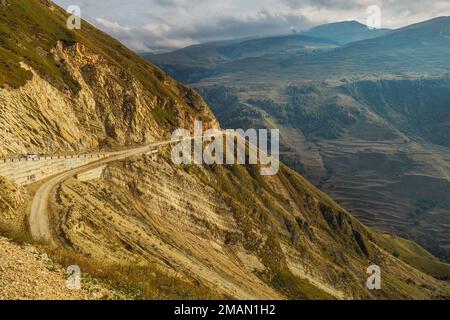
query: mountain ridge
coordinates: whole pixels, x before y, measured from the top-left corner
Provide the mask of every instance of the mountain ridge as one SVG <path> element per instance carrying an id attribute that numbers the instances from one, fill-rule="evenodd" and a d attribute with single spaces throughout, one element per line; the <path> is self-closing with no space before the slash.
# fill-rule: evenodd
<path id="1" fill-rule="evenodd" d="M 377 37 L 385 34 L 393 30 L 388 29 L 371 29 L 365 25 L 355 20 L 350 21 L 346 21 L 336 22 L 318 26 L 311 29 L 302 34 L 315 36 L 321 38 L 333 40 L 343 45 L 354 42 Z"/>
<path id="2" fill-rule="evenodd" d="M 79 263 L 88 272 L 105 278 L 121 287 L 130 288 L 142 298 L 171 297 L 190 299 L 202 298 L 281 299 L 445 299 L 450 291 L 448 283 L 432 277 L 436 261 L 413 246 L 401 246 L 361 224 L 347 211 L 297 173 L 283 165 L 276 176 L 266 177 L 259 175 L 259 166 L 245 165 L 217 166 L 175 165 L 171 160 L 170 149 L 162 149 L 156 161 L 148 156 L 139 156 L 107 165 L 100 179 L 84 182 L 74 178 L 65 180 L 53 191 L 49 206 L 49 218 L 57 248 L 45 248 L 65 265 Z M 127 50 L 114 40 L 88 25 L 80 31 L 66 31 L 65 26 L 66 13 L 46 0 L 17 0 L 9 3 L 0 13 L 0 41 L 7 43 L 11 63 L 2 66 L 5 70 L 24 69 L 30 77 L 10 84 L 6 75 L 1 81 L 8 84 L 0 89 L 1 112 L 0 117 L 1 129 L 7 138 L 0 148 L 0 154 L 30 150 L 45 153 L 82 151 L 88 149 L 115 149 L 161 139 L 177 128 L 192 129 L 195 118 L 203 120 L 206 129 L 219 126 L 215 116 L 199 95 Z M 29 230 L 24 223 L 31 198 L 37 186 L 21 187 L 1 179 L 0 229 L 13 236 L 26 236 Z M 367 267 L 376 262 L 383 270 L 384 285 L 377 292 L 366 289 Z M 21 12 L 19 24 L 20 38 L 15 37 L 10 28 L 11 14 Z M 407 257 L 412 265 L 419 256 L 426 274 L 398 259 Z M 51 21 L 53 31 L 46 31 L 44 21 Z M 391 251 L 402 249 L 397 259 Z"/>
<path id="3" fill-rule="evenodd" d="M 391 31 L 384 35 L 317 52 L 269 55 L 233 61 L 215 68 L 205 64 L 203 72 L 190 78 L 190 64 L 179 66 L 175 59 L 172 65 L 167 55 L 162 67 L 177 79 L 189 83 L 201 93 L 213 110 L 222 126 L 231 128 L 248 127 L 281 128 L 282 159 L 331 195 L 366 223 L 384 232 L 395 234 L 417 241 L 442 259 L 448 260 L 449 237 L 446 229 L 450 196 L 447 192 L 450 173 L 448 165 L 449 103 L 448 62 L 450 58 L 450 42 L 446 30 L 450 30 L 450 20 L 447 16 L 434 19 Z M 195 64 L 195 68 L 202 68 L 201 64 Z"/>

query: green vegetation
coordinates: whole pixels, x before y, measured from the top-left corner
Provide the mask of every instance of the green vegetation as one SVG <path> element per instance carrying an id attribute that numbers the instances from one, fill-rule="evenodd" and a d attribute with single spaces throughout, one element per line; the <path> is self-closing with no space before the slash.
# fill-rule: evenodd
<path id="1" fill-rule="evenodd" d="M 113 38 L 95 28 L 86 21 L 82 21 L 80 30 L 70 30 L 67 26 L 68 14 L 61 8 L 49 1 L 41 0 L 7 0 L 5 5 L 0 5 L 0 87 L 11 88 L 17 88 L 22 86 L 32 77 L 32 73 L 25 68 L 22 64 L 29 66 L 41 77 L 60 90 L 73 96 L 79 92 L 80 85 L 73 76 L 65 59 L 55 55 L 55 49 L 59 43 L 66 52 L 87 49 L 87 54 L 97 54 L 110 66 L 117 69 L 118 76 L 114 79 L 123 87 L 130 86 L 130 79 L 140 82 L 144 89 L 144 99 L 149 107 L 155 104 L 156 109 L 151 112 L 164 129 L 173 129 L 179 127 L 177 115 L 180 109 L 184 109 L 189 117 L 209 118 L 204 113 L 209 111 L 203 104 L 201 98 L 190 89 L 178 83 L 167 76 L 164 72 L 130 50 Z M 82 76 L 88 77 L 91 65 L 82 66 Z M 103 115 L 105 128 L 109 126 L 108 117 Z M 111 132 L 106 128 L 107 133 L 116 138 L 112 125 Z M 125 113 L 130 114 L 129 110 L 124 110 Z"/>
<path id="2" fill-rule="evenodd" d="M 36 70 L 43 77 L 62 88 L 69 88 L 73 91 L 77 91 L 75 81 L 70 78 L 62 66 L 59 66 L 51 54 L 51 50 L 55 47 L 58 40 L 67 43 L 74 41 L 75 37 L 67 28 L 62 28 L 62 24 L 64 20 L 64 15 L 60 12 L 54 15 L 49 15 L 48 10 L 42 2 L 34 0 L 30 1 L 24 0 L 19 0 L 15 1 L 7 1 L 5 6 L 0 8 L 0 37 L 2 44 L 2 55 L 8 57 L 9 63 L 1 66 L 0 74 L 5 75 L 2 80 L 2 84 L 7 83 L 15 87 L 23 85 L 30 77 L 30 73 L 20 68 L 20 62 L 27 63 Z M 13 73 L 18 75 L 10 77 Z"/>
<path id="3" fill-rule="evenodd" d="M 296 277 L 291 273 L 287 271 L 278 271 L 275 275 L 272 281 L 273 286 L 278 289 L 285 293 L 289 299 L 296 300 L 335 300 L 336 298 L 327 293 L 313 285 L 307 280 Z"/>
<path id="4" fill-rule="evenodd" d="M 305 135 L 318 137 L 326 139 L 336 139 L 340 137 L 345 127 L 355 123 L 355 118 L 350 114 L 341 109 L 337 104 L 330 104 L 320 105 L 313 107 L 311 103 L 305 109 L 306 101 L 311 100 L 309 96 L 305 94 L 300 94 L 291 85 L 287 89 L 287 96 L 291 101 L 284 105 L 278 104 L 271 100 L 263 100 L 249 99 L 247 103 L 255 106 L 265 111 L 278 120 L 276 121 L 283 125 L 290 125 L 302 130 Z"/>
<path id="5" fill-rule="evenodd" d="M 178 101 L 187 106 L 186 102 L 177 98 L 179 88 L 177 84 L 171 80 L 159 69 L 153 66 L 117 41 L 83 21 L 81 30 L 69 30 L 66 25 L 68 14 L 56 5 L 52 4 L 55 10 L 51 11 L 42 0 L 6 0 L 6 6 L 0 6 L 0 86 L 21 87 L 27 80 L 31 79 L 31 73 L 20 66 L 21 61 L 28 64 L 42 77 L 50 82 L 58 88 L 68 90 L 74 94 L 78 92 L 79 86 L 66 69 L 63 63 L 56 61 L 52 52 L 59 40 L 65 46 L 71 46 L 76 43 L 80 43 L 102 56 L 125 72 L 139 80 L 146 89 L 158 97 L 171 98 Z M 172 86 L 164 85 L 164 81 L 171 81 Z"/>
<path id="6" fill-rule="evenodd" d="M 450 280 L 450 264 L 439 261 L 437 258 L 414 242 L 401 238 L 388 235 L 384 235 L 382 239 L 385 248 L 396 257 L 421 271 L 441 280 Z"/>
<path id="7" fill-rule="evenodd" d="M 164 109 L 158 107 L 152 110 L 152 114 L 155 119 L 159 124 L 164 126 L 168 123 L 174 126 L 177 122 L 176 115 Z"/>

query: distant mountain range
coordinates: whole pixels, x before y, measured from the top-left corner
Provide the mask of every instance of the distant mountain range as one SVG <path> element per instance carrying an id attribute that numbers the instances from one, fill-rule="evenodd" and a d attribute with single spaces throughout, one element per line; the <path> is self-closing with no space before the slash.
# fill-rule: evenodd
<path id="1" fill-rule="evenodd" d="M 303 34 L 315 37 L 327 39 L 331 39 L 335 42 L 341 44 L 345 44 L 358 41 L 377 37 L 385 34 L 391 31 L 390 29 L 372 29 L 363 24 L 356 21 L 344 21 L 317 26 L 306 32 Z"/>
<path id="2" fill-rule="evenodd" d="M 260 58 L 269 58 L 274 55 L 277 60 L 281 54 L 285 60 L 291 57 L 302 57 L 337 48 L 343 44 L 357 40 L 370 39 L 388 33 L 389 29 L 370 29 L 366 26 L 355 21 L 348 21 L 322 25 L 300 34 L 284 35 L 253 39 L 241 39 L 226 41 L 214 42 L 191 46 L 168 53 L 160 54 L 142 53 L 142 55 L 162 67 L 174 77 L 185 82 L 193 82 L 217 73 L 219 68 L 232 68 L 236 64 L 239 69 L 241 60 Z"/>
<path id="3" fill-rule="evenodd" d="M 343 73 L 351 73 L 356 76 L 366 73 L 373 74 L 377 76 L 392 75 L 401 76 L 414 75 L 412 76 L 434 73 L 448 72 L 450 68 L 450 21 L 450 17 L 439 17 L 434 19 L 392 31 L 378 37 L 352 43 L 322 55 L 318 57 L 322 67 L 326 66 L 329 72 L 339 75 Z M 305 64 L 316 63 L 315 59 L 306 59 Z M 342 70 L 343 65 L 346 69 Z"/>
<path id="4" fill-rule="evenodd" d="M 328 192 L 366 223 L 382 231 L 405 236 L 415 240 L 446 260 L 450 258 L 450 235 L 448 229 L 450 222 L 450 93 L 450 17 L 438 17 L 433 19 L 395 30 L 371 30 L 355 21 L 335 23 L 317 27 L 301 35 L 282 36 L 235 42 L 215 47 L 212 56 L 208 44 L 188 48 L 150 58 L 179 81 L 189 83 L 203 95 L 224 127 L 273 127 L 282 129 L 283 160 Z"/>
<path id="5" fill-rule="evenodd" d="M 198 45 L 160 55 L 144 55 L 179 80 L 188 83 L 203 82 L 211 76 L 217 79 L 221 75 L 229 75 L 235 73 L 245 73 L 256 79 L 268 73 L 278 75 L 284 79 L 325 79 L 345 77 L 372 78 L 382 76 L 411 76 L 436 74 L 449 71 L 450 47 L 448 40 L 450 17 L 440 17 L 428 21 L 396 30 L 372 30 L 354 21 L 331 24 L 317 27 L 303 34 L 273 37 L 241 41 Z M 354 38 L 359 41 L 348 43 Z"/>
<path id="6" fill-rule="evenodd" d="M 64 266 L 79 265 L 83 274 L 83 285 L 97 292 L 96 299 L 115 298 L 96 286 L 92 288 L 84 280 L 98 278 L 109 288 L 126 292 L 131 299 L 449 299 L 450 285 L 443 279 L 448 279 L 450 267 L 413 242 L 379 233 L 363 225 L 345 209 L 293 170 L 281 163 L 278 174 L 268 177 L 260 175 L 260 167 L 253 165 L 177 165 L 172 160 L 170 146 L 159 148 L 158 160 L 146 154 L 106 163 L 101 176 L 85 182 L 67 172 L 48 198 L 35 191 L 39 185 L 21 186 L 0 176 L 0 233 L 22 242 L 32 240 L 28 230 L 39 225 L 27 218 L 34 199 L 46 200 L 51 246 L 43 246 L 40 250 L 52 249 L 48 253 Z M 22 154 L 30 150 L 43 155 L 55 154 L 68 156 L 94 150 L 121 150 L 169 139 L 176 128 L 184 128 L 193 133 L 195 120 L 202 119 L 205 129 L 220 127 L 212 111 L 200 96 L 104 33 L 83 21 L 81 30 L 69 30 L 66 23 L 68 14 L 50 0 L 2 0 L 0 5 L 0 129 L 2 140 L 0 155 Z M 312 137 L 332 137 L 342 133 L 342 126 L 353 123 L 358 111 L 334 99 L 329 91 L 313 88 L 288 86 L 285 97 L 302 106 L 299 111 L 294 104 L 279 109 L 280 100 L 274 97 L 275 105 L 268 104 L 260 98 L 271 94 L 258 87 L 264 95 L 245 98 L 230 90 L 228 105 L 224 105 L 220 95 L 206 94 L 222 120 L 259 120 L 258 114 L 266 109 L 267 121 L 286 121 L 283 130 L 303 119 L 308 123 L 303 130 Z M 49 287 L 47 277 L 24 277 L 30 270 L 24 267 L 4 271 L 2 254 L 0 290 L 5 287 L 16 297 L 52 298 L 51 292 L 36 290 Z M 268 40 L 275 47 L 295 49 L 294 42 L 306 48 L 300 54 L 316 54 L 307 46 L 336 46 L 329 41 L 305 36 Z M 254 59 L 262 43 L 252 40 L 243 51 L 228 42 L 227 49 L 213 48 L 211 52 L 237 59 Z M 383 286 L 378 290 L 369 290 L 366 285 L 368 267 L 376 263 L 382 271 Z M 27 247 L 12 249 L 0 239 L 0 252 L 14 251 L 18 257 L 32 253 Z M 39 265 L 31 275 L 53 270 L 39 250 Z M 302 99 L 327 98 L 327 104 L 310 104 L 306 113 Z M 419 204 L 424 212 L 441 204 L 425 199 Z M 328 124 L 327 131 L 315 125 L 320 121 Z M 384 159 L 379 157 L 373 161 L 381 167 Z M 401 166 L 397 161 L 388 161 L 393 168 Z M 442 197 L 429 183 L 426 188 Z M 12 169 L 21 162 L 9 162 Z M 364 173 L 362 161 L 357 169 Z M 266 85 L 274 86 L 268 76 Z M 365 181 L 368 186 L 377 183 L 373 181 Z M 369 131 L 367 126 L 358 132 Z M 17 256 L 9 265 L 14 266 Z"/>

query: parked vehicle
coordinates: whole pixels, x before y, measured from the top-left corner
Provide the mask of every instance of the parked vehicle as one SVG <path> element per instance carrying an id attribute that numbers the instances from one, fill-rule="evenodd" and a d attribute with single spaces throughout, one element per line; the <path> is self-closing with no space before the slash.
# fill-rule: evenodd
<path id="1" fill-rule="evenodd" d="M 29 152 L 30 153 L 28 153 L 25 155 L 27 160 L 30 161 L 38 160 L 39 159 L 39 155 L 38 154 Z"/>

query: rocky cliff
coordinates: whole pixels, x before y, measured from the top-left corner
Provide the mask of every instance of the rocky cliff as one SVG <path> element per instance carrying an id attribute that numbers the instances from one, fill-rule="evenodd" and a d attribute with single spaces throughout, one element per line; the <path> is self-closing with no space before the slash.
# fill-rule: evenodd
<path id="1" fill-rule="evenodd" d="M 144 156 L 117 162 L 107 166 L 101 179 L 89 183 L 71 179 L 61 184 L 54 192 L 49 205 L 56 246 L 50 251 L 63 262 L 78 263 L 87 271 L 138 292 L 142 298 L 239 298 L 280 299 L 447 298 L 449 293 L 449 285 L 423 273 L 392 255 L 384 237 L 363 226 L 346 211 L 295 172 L 283 166 L 277 176 L 261 177 L 257 166 L 177 166 L 170 161 L 169 150 L 163 150 L 158 163 Z M 0 152 L 6 154 L 33 150 L 46 153 L 121 147 L 168 137 L 174 128 L 192 129 L 195 119 L 202 119 L 207 127 L 218 127 L 214 116 L 198 94 L 171 79 L 161 71 L 143 60 L 117 42 L 85 23 L 81 30 L 69 31 L 65 28 L 65 13 L 47 1 L 29 0 L 7 1 L 0 9 L 1 70 L 0 117 L 3 142 Z M 24 213 L 35 186 L 23 190 L 5 180 L 8 187 L 0 196 L 7 204 L 1 208 L 0 222 L 4 223 L 6 214 L 17 224 L 23 223 L 20 213 Z M 378 264 L 384 272 L 382 290 L 369 291 L 365 286 L 366 269 L 372 264 Z"/>

